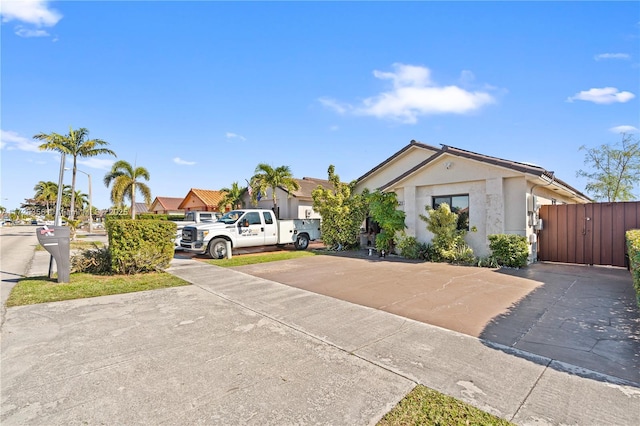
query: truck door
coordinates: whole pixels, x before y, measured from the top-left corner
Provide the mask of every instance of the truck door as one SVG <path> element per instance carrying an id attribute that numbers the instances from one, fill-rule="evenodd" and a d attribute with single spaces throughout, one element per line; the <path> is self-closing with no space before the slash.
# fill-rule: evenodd
<path id="1" fill-rule="evenodd" d="M 265 244 L 265 230 L 264 225 L 262 222 L 260 212 L 248 212 L 240 218 L 236 224 L 238 228 L 238 237 L 236 247 L 245 247 L 260 246 Z"/>
<path id="2" fill-rule="evenodd" d="M 274 218 L 274 215 L 269 211 L 262 212 L 264 220 L 264 230 L 265 236 L 264 245 L 273 245 L 278 243 L 278 226 Z"/>

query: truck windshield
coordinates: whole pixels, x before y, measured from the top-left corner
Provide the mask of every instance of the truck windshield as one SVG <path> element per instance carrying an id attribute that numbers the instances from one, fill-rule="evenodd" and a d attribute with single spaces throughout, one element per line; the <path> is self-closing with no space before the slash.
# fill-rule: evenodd
<path id="1" fill-rule="evenodd" d="M 226 224 L 232 224 L 236 223 L 239 218 L 244 214 L 244 211 L 238 210 L 235 210 L 228 212 L 218 219 L 219 222 L 222 222 Z"/>

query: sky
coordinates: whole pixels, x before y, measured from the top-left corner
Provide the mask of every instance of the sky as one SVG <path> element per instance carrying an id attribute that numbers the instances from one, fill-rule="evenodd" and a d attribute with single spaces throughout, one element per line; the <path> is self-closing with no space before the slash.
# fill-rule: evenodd
<path id="1" fill-rule="evenodd" d="M 149 170 L 152 196 L 185 197 L 191 188 L 210 189 L 245 185 L 259 163 L 290 167 L 294 177 L 327 178 L 327 169 L 332 164 L 343 182 L 358 178 L 414 140 L 434 146 L 446 145 L 509 160 L 539 165 L 582 192 L 587 181 L 576 176 L 577 170 L 590 170 L 581 149 L 621 143 L 621 131 L 637 135 L 640 125 L 640 7 L 637 2 L 518 2 L 443 2 L 417 1 L 405 2 L 91 1 L 0 0 L 1 28 L 0 154 L 1 158 L 0 205 L 12 211 L 34 195 L 34 186 L 41 181 L 59 182 L 60 155 L 40 150 L 33 136 L 40 133 L 68 134 L 71 128 L 88 128 L 90 138 L 105 140 L 117 155 L 78 159 L 78 169 L 92 176 L 92 204 L 101 209 L 111 207 L 110 190 L 102 182 L 114 161 L 123 160 Z M 88 194 L 88 176 L 78 172 L 76 189 Z M 71 172 L 65 172 L 64 184 L 71 184 Z"/>

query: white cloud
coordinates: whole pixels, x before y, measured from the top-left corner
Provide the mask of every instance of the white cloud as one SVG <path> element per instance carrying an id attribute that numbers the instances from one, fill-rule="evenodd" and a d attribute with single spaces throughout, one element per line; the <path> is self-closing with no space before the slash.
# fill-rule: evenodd
<path id="1" fill-rule="evenodd" d="M 616 88 L 612 87 L 606 87 L 604 88 L 592 88 L 586 91 L 582 91 L 567 99 L 568 102 L 572 102 L 575 100 L 579 100 L 593 102 L 599 104 L 623 103 L 627 102 L 635 97 L 633 93 L 626 91 L 620 91 Z"/>
<path id="2" fill-rule="evenodd" d="M 238 139 L 245 142 L 246 138 L 242 136 L 235 133 L 229 132 L 228 131 L 225 135 L 227 139 Z"/>
<path id="3" fill-rule="evenodd" d="M 49 37 L 50 35 L 47 31 L 39 29 L 28 29 L 18 26 L 17 28 L 16 26 L 15 34 L 19 36 L 24 38 L 41 37 Z"/>
<path id="4" fill-rule="evenodd" d="M 2 0 L 0 13 L 2 17 L 2 22 L 9 22 L 14 20 L 23 22 L 34 25 L 38 27 L 52 27 L 62 18 L 61 14 L 55 10 L 49 8 L 49 0 Z"/>
<path id="5" fill-rule="evenodd" d="M 601 54 L 595 55 L 594 59 L 597 61 L 601 60 L 614 59 L 619 59 L 626 60 L 630 59 L 630 55 L 625 53 L 605 53 Z"/>
<path id="6" fill-rule="evenodd" d="M 0 130 L 0 149 L 14 150 L 18 150 L 32 152 L 43 152 L 38 148 L 41 144 L 41 142 L 32 140 L 19 135 L 15 132 L 11 131 Z"/>
<path id="7" fill-rule="evenodd" d="M 112 166 L 116 160 L 112 159 L 102 159 L 94 157 L 78 159 L 78 164 L 85 167 L 102 170 L 110 170 Z"/>
<path id="8" fill-rule="evenodd" d="M 395 63 L 393 72 L 384 72 L 376 70 L 372 73 L 377 79 L 392 81 L 392 90 L 364 99 L 359 106 L 355 106 L 326 97 L 318 99 L 322 104 L 340 114 L 352 113 L 353 114 L 395 119 L 405 123 L 416 123 L 419 116 L 439 114 L 462 114 L 474 111 L 495 102 L 493 96 L 487 92 L 479 91 L 470 91 L 454 85 L 444 86 L 437 85 L 431 78 L 431 72 L 429 68 L 418 66 Z M 461 78 L 467 85 L 473 81 L 473 74 L 469 71 L 463 71 Z"/>
<path id="9" fill-rule="evenodd" d="M 609 129 L 611 132 L 616 133 L 635 133 L 639 131 L 636 127 L 629 125 L 619 125 L 621 126 L 616 126 Z"/>
<path id="10" fill-rule="evenodd" d="M 175 157 L 173 160 L 173 162 L 179 165 L 195 165 L 196 163 L 196 162 L 184 160 L 179 157 Z"/>

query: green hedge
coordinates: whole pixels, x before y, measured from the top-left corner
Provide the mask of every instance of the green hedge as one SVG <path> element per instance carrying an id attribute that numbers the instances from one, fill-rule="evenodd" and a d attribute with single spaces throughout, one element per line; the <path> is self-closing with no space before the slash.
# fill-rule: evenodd
<path id="1" fill-rule="evenodd" d="M 141 219 L 132 220 L 128 219 L 110 219 L 108 223 L 109 250 L 111 254 L 111 268 L 113 273 L 120 274 L 131 274 L 163 270 L 168 267 L 174 254 L 174 241 L 177 228 L 175 223 L 163 220 Z"/>
<path id="2" fill-rule="evenodd" d="M 498 265 L 517 268 L 526 266 L 528 262 L 529 252 L 529 245 L 526 237 L 514 234 L 493 234 L 488 236 L 492 253 L 492 257 L 497 261 Z"/>
<path id="3" fill-rule="evenodd" d="M 629 260 L 629 268 L 631 272 L 634 286 L 637 296 L 637 303 L 640 308 L 640 230 L 630 230 L 626 232 L 627 253 Z"/>

